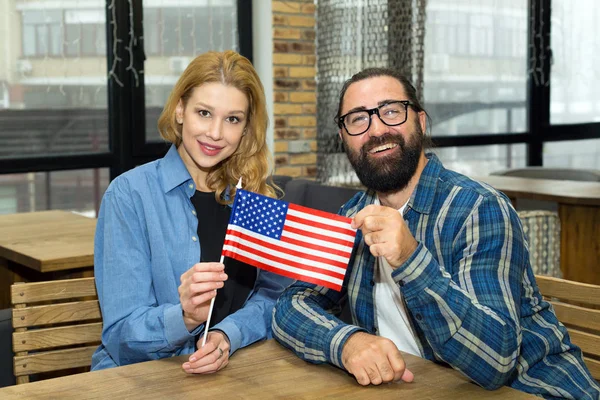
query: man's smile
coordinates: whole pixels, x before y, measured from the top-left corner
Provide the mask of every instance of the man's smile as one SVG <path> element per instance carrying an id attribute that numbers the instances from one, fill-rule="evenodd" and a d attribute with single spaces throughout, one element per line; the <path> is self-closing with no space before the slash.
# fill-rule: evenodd
<path id="1" fill-rule="evenodd" d="M 396 148 L 399 145 L 396 143 L 388 143 L 378 146 L 375 147 L 369 150 L 368 151 L 369 154 L 374 154 L 382 152 L 387 150 Z"/>

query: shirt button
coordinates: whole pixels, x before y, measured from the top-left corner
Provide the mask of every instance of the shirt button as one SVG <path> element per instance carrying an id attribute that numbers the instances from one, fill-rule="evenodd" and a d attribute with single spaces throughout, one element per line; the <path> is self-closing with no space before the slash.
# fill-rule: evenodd
<path id="1" fill-rule="evenodd" d="M 197 237 L 196 236 L 192 236 L 192 239 L 195 243 L 197 241 Z"/>
<path id="2" fill-rule="evenodd" d="M 415 314 L 415 318 L 417 321 L 421 321 L 423 319 L 421 314 L 417 314 L 419 313 Z"/>
<path id="3" fill-rule="evenodd" d="M 195 217 L 197 214 L 195 210 L 192 210 L 192 213 Z"/>
<path id="4" fill-rule="evenodd" d="M 189 184 L 189 188 L 192 189 L 193 189 L 194 185 L 193 187 L 193 184 Z"/>
<path id="5" fill-rule="evenodd" d="M 371 286 L 374 286 L 375 284 L 374 280 L 371 280 L 370 283 Z"/>
<path id="6" fill-rule="evenodd" d="M 399 286 L 403 287 L 405 284 L 406 283 L 402 280 L 399 281 Z"/>

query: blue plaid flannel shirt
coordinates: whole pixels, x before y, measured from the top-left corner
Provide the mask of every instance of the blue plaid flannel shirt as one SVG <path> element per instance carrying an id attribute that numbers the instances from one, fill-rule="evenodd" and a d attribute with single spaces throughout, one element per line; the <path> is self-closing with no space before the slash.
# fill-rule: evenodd
<path id="1" fill-rule="evenodd" d="M 599 399 L 600 389 L 583 363 L 580 349 L 571 343 L 565 327 L 559 323 L 551 307 L 540 295 L 529 261 L 529 254 L 519 218 L 506 196 L 487 185 L 446 169 L 434 154 L 426 154 L 429 160 L 409 201 L 404 217 L 419 245 L 408 261 L 393 272 L 393 278 L 399 285 L 417 335 L 417 341 L 425 358 L 450 365 L 484 388 L 492 390 L 507 385 L 519 390 L 548 398 Z M 342 349 L 349 336 L 359 330 L 377 334 L 373 285 L 375 261 L 359 230 L 341 293 L 300 281 L 287 289 L 279 299 L 275 309 L 272 327 L 275 338 L 306 361 L 317 363 L 330 363 L 342 368 Z M 340 209 L 340 214 L 350 217 L 375 200 L 374 192 L 358 193 Z M 354 325 L 346 324 L 334 316 L 345 301 L 349 302 Z"/>

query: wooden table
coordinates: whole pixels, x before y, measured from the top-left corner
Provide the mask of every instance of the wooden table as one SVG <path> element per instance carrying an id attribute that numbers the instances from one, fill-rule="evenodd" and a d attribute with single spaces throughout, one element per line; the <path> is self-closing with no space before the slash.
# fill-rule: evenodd
<path id="1" fill-rule="evenodd" d="M 89 218 L 69 212 L 57 210 L 49 211 L 0 215 L 0 309 L 10 307 L 9 289 L 11 284 L 18 281 L 25 282 L 60 279 L 93 275 L 93 265 L 94 237 L 96 225 L 96 219 Z"/>
<path id="2" fill-rule="evenodd" d="M 526 178 L 497 176 L 476 177 L 476 179 L 487 183 L 506 194 L 514 203 L 520 199 L 529 199 L 554 202 L 558 203 L 558 210 L 561 227 L 561 242 L 560 246 L 561 270 L 564 278 L 587 283 L 600 284 L 600 183 Z"/>
<path id="3" fill-rule="evenodd" d="M 413 400 L 442 398 L 447 399 L 515 399 L 538 398 L 507 387 L 494 391 L 487 391 L 472 383 L 458 372 L 411 355 L 405 355 L 407 363 L 416 376 L 412 384 L 396 383 L 365 387 L 358 385 L 353 377 L 330 365 L 313 365 L 303 361 L 273 340 L 268 340 L 238 351 L 232 358 L 228 366 L 216 374 L 206 375 L 186 375 L 180 367 L 186 356 L 175 357 L 105 370 L 58 378 L 0 389 L 0 396 L 3 400 L 16 399 L 46 399 L 50 398 L 65 399 L 186 399 L 204 398 L 211 399 L 258 399 L 281 398 L 306 399 L 336 398 L 353 399 L 409 399 Z"/>

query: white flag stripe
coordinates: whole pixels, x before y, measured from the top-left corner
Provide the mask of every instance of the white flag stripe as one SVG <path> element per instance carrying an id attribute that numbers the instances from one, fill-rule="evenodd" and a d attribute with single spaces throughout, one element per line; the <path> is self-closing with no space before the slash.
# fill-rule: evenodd
<path id="1" fill-rule="evenodd" d="M 268 247 L 267 248 L 263 247 L 264 251 L 275 256 L 301 263 L 307 263 L 309 266 L 316 267 L 337 272 L 341 274 L 345 274 L 346 268 L 343 268 L 328 264 L 292 255 L 283 251 Z M 249 231 L 244 231 L 242 227 L 241 229 L 235 229 L 236 231 L 240 231 L 250 236 L 264 241 L 275 246 L 283 246 L 287 248 L 292 248 L 292 246 L 296 248 L 303 249 L 300 247 L 268 238 L 266 238 Z M 335 255 L 331 255 L 311 250 L 310 255 L 322 256 L 319 254 L 324 254 L 324 258 L 340 262 L 345 265 L 348 263 L 349 257 L 343 257 Z M 251 247 L 258 248 L 259 245 L 231 234 L 227 234 L 224 240 L 230 240 L 239 243 L 245 244 Z M 301 252 L 306 254 L 306 251 Z"/>
<path id="2" fill-rule="evenodd" d="M 344 283 L 342 279 L 332 277 L 328 275 L 306 270 L 304 269 L 291 266 L 270 260 L 242 250 L 238 248 L 228 245 L 224 245 L 223 250 L 232 252 L 257 261 L 261 263 L 272 267 L 278 269 L 290 272 L 298 275 L 302 275 L 329 282 L 340 286 Z"/>
<path id="3" fill-rule="evenodd" d="M 311 244 L 320 246 L 347 253 L 349 255 L 351 254 L 353 247 L 353 242 L 351 242 L 346 246 L 340 244 L 329 242 L 324 242 L 323 240 L 311 238 L 303 235 L 287 232 L 284 230 L 281 236 Z M 270 243 L 288 247 L 301 252 L 306 252 L 307 248 L 287 242 L 282 242 L 279 240 L 258 234 L 237 225 L 229 224 L 228 229 L 239 231 L 249 235 L 263 240 Z M 342 256 L 332 254 L 329 252 L 319 252 L 320 256 L 347 263 L 349 258 L 346 258 Z M 310 249 L 310 251 L 317 254 L 317 250 Z"/>
<path id="4" fill-rule="evenodd" d="M 353 230 L 349 222 L 339 221 L 335 219 L 331 219 L 293 209 L 290 207 L 287 212 L 287 214 L 309 221 L 314 221 L 323 224 L 338 228 L 341 228 Z"/>
<path id="5" fill-rule="evenodd" d="M 305 224 L 289 220 L 284 223 L 286 225 L 294 228 L 301 229 L 305 231 L 342 240 L 345 240 L 353 243 L 354 239 L 353 236 L 338 232 L 328 230 L 312 226 L 308 223 Z M 285 227 L 284 225 L 284 231 Z"/>

